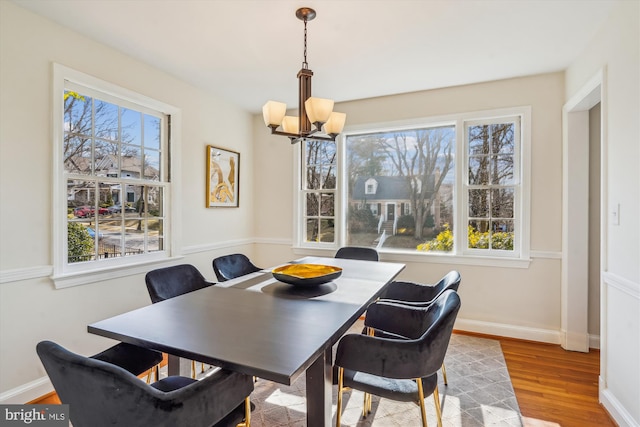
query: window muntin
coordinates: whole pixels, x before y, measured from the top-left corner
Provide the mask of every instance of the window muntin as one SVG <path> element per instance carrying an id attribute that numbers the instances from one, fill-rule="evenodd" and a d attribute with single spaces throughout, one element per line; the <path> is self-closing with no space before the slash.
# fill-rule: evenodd
<path id="1" fill-rule="evenodd" d="M 337 159 L 336 143 L 331 141 L 308 140 L 303 142 L 304 146 L 303 152 L 304 158 L 303 164 L 304 171 L 303 176 L 302 191 L 304 203 L 303 212 L 303 226 L 304 230 L 302 234 L 304 242 L 332 243 L 336 241 L 335 224 L 335 212 L 337 177 L 336 171 Z"/>
<path id="2" fill-rule="evenodd" d="M 115 258 L 141 256 L 165 251 L 167 212 L 165 204 L 168 181 L 166 154 L 166 130 L 168 117 L 160 112 L 65 80 L 63 97 L 62 156 L 63 173 L 66 190 L 67 225 L 66 230 L 64 265 L 82 266 L 107 264 Z"/>

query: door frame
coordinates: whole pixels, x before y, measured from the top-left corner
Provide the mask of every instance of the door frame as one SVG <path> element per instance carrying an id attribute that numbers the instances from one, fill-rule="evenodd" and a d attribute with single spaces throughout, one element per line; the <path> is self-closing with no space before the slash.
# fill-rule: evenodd
<path id="1" fill-rule="evenodd" d="M 589 234 L 588 230 L 589 170 L 589 110 L 597 104 L 601 104 L 601 119 L 600 151 L 601 155 L 600 192 L 600 273 L 606 271 L 607 213 L 607 133 L 606 70 L 604 67 L 586 83 L 563 107 L 563 170 L 562 237 L 561 306 L 561 346 L 567 350 L 589 352 L 588 315 L 588 256 Z M 606 291 L 600 278 L 600 349 L 606 349 Z M 601 352 L 601 367 L 606 357 L 606 352 Z"/>

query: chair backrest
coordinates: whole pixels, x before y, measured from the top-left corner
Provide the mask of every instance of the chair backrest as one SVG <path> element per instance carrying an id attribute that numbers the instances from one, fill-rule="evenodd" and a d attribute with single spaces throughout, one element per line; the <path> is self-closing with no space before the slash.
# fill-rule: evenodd
<path id="1" fill-rule="evenodd" d="M 341 338 L 336 353 L 336 365 L 355 371 L 360 371 L 383 377 L 398 379 L 425 378 L 434 375 L 442 366 L 460 305 L 460 298 L 456 291 L 448 290 L 442 293 L 430 306 L 412 306 L 391 302 L 376 302 L 369 306 L 367 317 L 378 309 L 385 309 L 390 315 L 394 310 L 398 319 L 402 318 L 405 323 L 398 337 L 382 337 L 359 334 L 349 334 Z M 367 343 L 367 351 L 363 351 L 361 346 Z"/>
<path id="2" fill-rule="evenodd" d="M 442 292 L 427 309 L 427 313 L 424 319 L 425 333 L 417 340 L 425 346 L 420 346 L 420 350 L 424 365 L 427 371 L 426 375 L 430 375 L 438 371 L 443 363 L 452 333 L 455 321 L 461 305 L 461 301 L 457 292 L 451 289 Z"/>
<path id="3" fill-rule="evenodd" d="M 145 281 L 152 303 L 155 303 L 206 287 L 213 285 L 213 283 L 206 280 L 195 266 L 188 264 L 173 266 L 153 270 L 147 273 L 145 277 Z"/>
<path id="4" fill-rule="evenodd" d="M 50 341 L 42 341 L 36 345 L 36 350 L 55 389 L 62 403 L 70 405 L 70 419 L 74 427 L 94 427 L 110 425 L 142 426 L 135 418 L 145 419 L 144 407 L 153 400 L 153 395 L 158 392 L 129 372 L 113 364 L 72 353 L 59 345 Z"/>
<path id="5" fill-rule="evenodd" d="M 76 354 L 51 341 L 42 341 L 36 345 L 36 350 L 62 403 L 69 404 L 71 421 L 74 427 L 111 427 L 115 426 L 130 427 L 173 427 L 178 426 L 209 427 L 224 419 L 235 424 L 242 419 L 245 399 L 254 389 L 252 378 L 248 375 L 221 369 L 199 380 L 176 376 L 168 377 L 149 385 L 121 367 L 99 360 Z"/>
<path id="6" fill-rule="evenodd" d="M 379 261 L 379 256 L 377 251 L 375 248 L 365 247 L 346 246 L 339 249 L 335 254 L 334 258 L 350 259 L 360 260 L 375 261 Z"/>
<path id="7" fill-rule="evenodd" d="M 461 277 L 458 271 L 452 270 L 444 276 L 435 284 L 433 286 L 436 292 L 436 297 L 446 290 L 451 289 L 457 292 L 459 286 L 461 282 Z"/>
<path id="8" fill-rule="evenodd" d="M 253 264 L 245 254 L 236 253 L 215 258 L 212 262 L 214 272 L 218 281 L 222 282 L 255 272 L 262 270 Z"/>
<path id="9" fill-rule="evenodd" d="M 430 304 L 445 291 L 449 289 L 457 291 L 461 282 L 461 277 L 459 271 L 453 270 L 444 276 L 436 283 L 432 285 L 410 282 L 402 282 L 396 281 L 389 284 L 383 296 L 384 299 L 396 300 L 428 304 Z"/>

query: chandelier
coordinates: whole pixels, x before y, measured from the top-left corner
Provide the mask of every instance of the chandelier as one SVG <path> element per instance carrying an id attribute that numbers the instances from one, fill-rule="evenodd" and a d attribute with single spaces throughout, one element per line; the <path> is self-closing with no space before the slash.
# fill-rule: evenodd
<path id="1" fill-rule="evenodd" d="M 297 75 L 299 82 L 299 117 L 286 115 L 286 104 L 281 102 L 269 101 L 263 106 L 263 116 L 265 125 L 271 129 L 271 134 L 281 135 L 289 137 L 292 144 L 308 139 L 317 140 L 335 141 L 336 136 L 342 131 L 346 117 L 346 113 L 333 112 L 334 101 L 329 99 L 311 97 L 311 79 L 314 73 L 308 68 L 307 57 L 307 22 L 315 18 L 317 12 L 310 8 L 304 7 L 296 10 L 296 17 L 304 22 L 304 56 L 302 67 Z"/>

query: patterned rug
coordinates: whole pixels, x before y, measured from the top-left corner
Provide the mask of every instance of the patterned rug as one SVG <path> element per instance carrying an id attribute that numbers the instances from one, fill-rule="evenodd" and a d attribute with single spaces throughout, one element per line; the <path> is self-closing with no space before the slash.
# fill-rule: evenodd
<path id="1" fill-rule="evenodd" d="M 503 426 L 508 427 L 522 427 L 520 412 L 499 342 L 494 340 L 454 334 L 451 339 L 445 362 L 449 386 L 445 386 L 439 372 L 439 390 L 441 402 L 443 427 Z M 252 413 L 252 427 L 306 427 L 305 380 L 303 375 L 289 387 L 263 379 L 257 381 L 250 399 L 256 408 Z M 343 404 L 342 427 L 359 427 L 369 426 L 380 427 L 416 427 L 422 425 L 418 404 L 393 401 L 372 396 L 372 412 L 364 419 L 361 415 L 363 394 L 355 389 L 343 394 Z M 437 426 L 433 395 L 426 398 L 428 426 Z M 333 426 L 335 422 L 337 386 L 333 388 Z M 359 320 L 351 330 L 356 333 L 362 330 L 362 324 Z"/>

